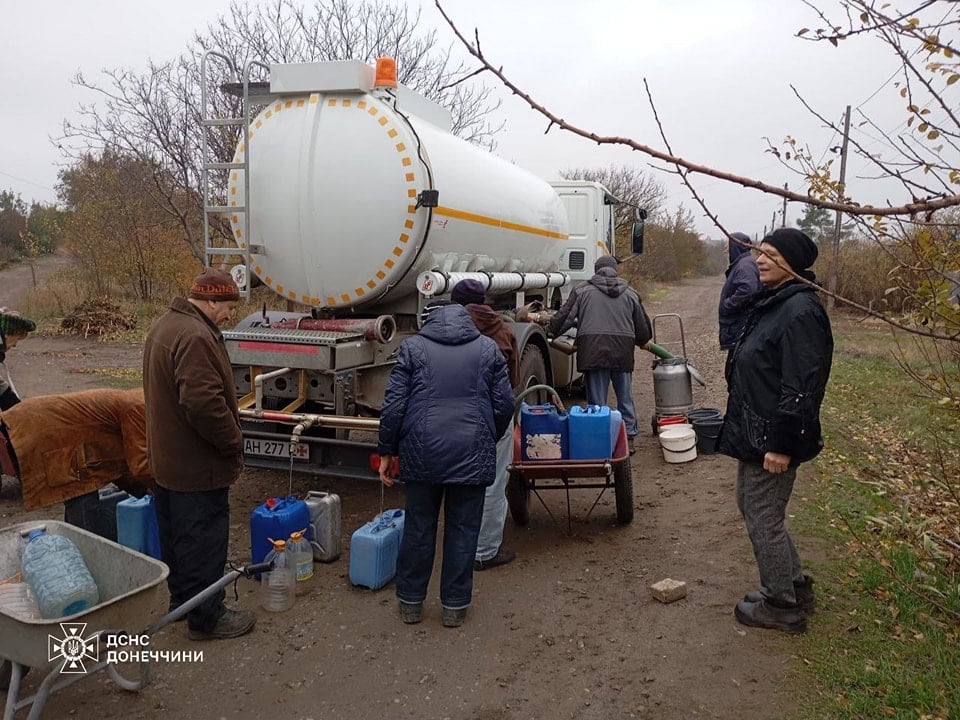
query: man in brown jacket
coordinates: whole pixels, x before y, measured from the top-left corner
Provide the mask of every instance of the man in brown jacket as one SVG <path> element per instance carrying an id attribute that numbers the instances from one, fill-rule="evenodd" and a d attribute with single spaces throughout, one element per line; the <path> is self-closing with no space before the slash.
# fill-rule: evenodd
<path id="1" fill-rule="evenodd" d="M 143 389 L 128 390 L 102 389 L 27 398 L 2 413 L 2 419 L 10 441 L 8 449 L 20 482 L 24 507 L 29 511 L 65 502 L 64 521 L 112 539 L 116 540 L 116 527 L 107 527 L 100 510 L 99 489 L 111 483 L 139 497 L 153 485 L 147 460 Z"/>
<path id="2" fill-rule="evenodd" d="M 229 531 L 229 489 L 242 471 L 242 438 L 231 366 L 218 326 L 232 319 L 240 294 L 229 273 L 208 268 L 196 278 L 186 299 L 174 298 L 168 311 L 155 322 L 145 341 L 143 367 L 148 455 L 155 481 L 162 559 L 170 568 L 168 579 L 171 610 L 185 602 L 222 577 L 226 563 Z M 249 632 L 257 621 L 253 611 L 226 609 L 222 591 L 188 613 L 188 636 L 194 640 L 232 638 Z"/>
<path id="3" fill-rule="evenodd" d="M 474 571 L 482 571 L 512 562 L 516 556 L 515 552 L 501 548 L 507 509 L 505 494 L 508 466 L 512 459 L 514 440 L 512 420 L 506 431 L 497 443 L 496 456 L 496 477 L 493 484 L 486 488 L 483 513 L 474 565 Z M 485 303 L 484 286 L 478 280 L 466 279 L 456 283 L 451 292 L 451 301 L 464 305 L 480 332 L 494 340 L 506 360 L 509 379 L 514 391 L 518 390 L 519 376 L 519 353 L 515 335 L 505 322 L 502 316 Z"/>

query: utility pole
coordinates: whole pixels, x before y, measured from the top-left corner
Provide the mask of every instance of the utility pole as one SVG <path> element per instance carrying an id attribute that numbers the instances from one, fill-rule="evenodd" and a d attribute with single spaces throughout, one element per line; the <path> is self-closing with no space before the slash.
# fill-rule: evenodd
<path id="1" fill-rule="evenodd" d="M 783 199 L 782 220 L 781 227 L 786 227 L 787 198 L 785 196 Z M 787 191 L 788 189 L 788 185 L 786 182 L 784 185 L 784 190 Z"/>
<path id="2" fill-rule="evenodd" d="M 832 293 L 836 293 L 837 277 L 837 269 L 839 257 L 840 240 L 842 221 L 842 213 L 838 210 L 836 216 L 832 250 L 832 256 L 828 281 L 828 290 Z M 839 202 L 843 202 L 845 195 L 845 179 L 851 108 L 847 104 L 845 113 L 844 132 L 841 150 L 841 162 L 837 194 Z M 835 306 L 835 298 L 831 294 L 827 299 L 827 309 L 832 311 Z"/>

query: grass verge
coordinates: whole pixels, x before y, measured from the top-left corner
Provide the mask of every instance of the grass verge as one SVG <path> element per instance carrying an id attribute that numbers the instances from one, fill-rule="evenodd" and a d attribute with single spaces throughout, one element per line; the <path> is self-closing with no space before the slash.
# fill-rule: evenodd
<path id="1" fill-rule="evenodd" d="M 960 478 L 956 464 L 957 418 L 936 409 L 904 376 L 893 339 L 879 332 L 841 327 L 838 332 L 834 366 L 823 413 L 826 448 L 817 461 L 818 479 L 794 522 L 798 535 L 818 536 L 837 549 L 829 559 L 811 568 L 817 579 L 819 609 L 810 621 L 811 631 L 795 645 L 803 673 L 813 681 L 799 684 L 806 689 L 792 718 L 850 720 L 881 718 L 941 720 L 960 717 L 960 508 L 957 501 Z"/>

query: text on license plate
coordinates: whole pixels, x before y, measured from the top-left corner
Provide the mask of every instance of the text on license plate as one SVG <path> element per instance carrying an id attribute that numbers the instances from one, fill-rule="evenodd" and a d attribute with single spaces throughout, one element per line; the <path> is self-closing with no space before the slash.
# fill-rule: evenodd
<path id="1" fill-rule="evenodd" d="M 282 441 L 276 441 L 253 438 L 244 438 L 244 453 L 250 455 L 286 458 L 292 457 L 297 460 L 309 460 L 309 446 L 305 443 L 293 443 Z"/>

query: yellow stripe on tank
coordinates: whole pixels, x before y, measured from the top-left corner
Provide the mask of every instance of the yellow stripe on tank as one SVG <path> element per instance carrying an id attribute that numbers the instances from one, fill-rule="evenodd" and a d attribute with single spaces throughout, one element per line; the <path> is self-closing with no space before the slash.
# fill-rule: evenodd
<path id="1" fill-rule="evenodd" d="M 439 206 L 434 209 L 433 214 L 452 218 L 530 234 L 562 240 L 567 240 L 569 235 L 545 229 L 511 222 L 496 218 Z"/>

